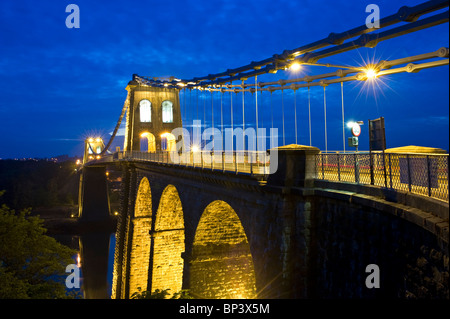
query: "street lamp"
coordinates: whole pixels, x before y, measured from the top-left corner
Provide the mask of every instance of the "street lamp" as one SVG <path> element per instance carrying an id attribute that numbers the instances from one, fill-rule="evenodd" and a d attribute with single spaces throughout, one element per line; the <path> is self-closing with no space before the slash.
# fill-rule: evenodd
<path id="1" fill-rule="evenodd" d="M 371 70 L 367 70 L 366 73 L 366 75 L 368 79 L 372 79 L 376 78 L 377 74 L 375 70 L 369 69 Z"/>
<path id="2" fill-rule="evenodd" d="M 292 71 L 297 71 L 301 69 L 301 64 L 298 62 L 294 62 L 290 65 L 289 69 Z"/>
<path id="3" fill-rule="evenodd" d="M 372 80 L 376 78 L 378 74 L 376 69 L 372 68 L 374 67 L 369 67 L 364 70 L 366 77 L 368 80 Z"/>

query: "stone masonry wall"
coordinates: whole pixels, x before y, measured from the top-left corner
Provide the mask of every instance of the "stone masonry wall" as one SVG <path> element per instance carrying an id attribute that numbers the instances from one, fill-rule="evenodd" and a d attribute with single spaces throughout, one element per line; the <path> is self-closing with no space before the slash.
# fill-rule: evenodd
<path id="1" fill-rule="evenodd" d="M 153 245 L 154 245 L 151 283 L 152 291 L 169 289 L 169 294 L 178 293 L 182 288 L 184 262 L 180 255 L 184 252 L 184 230 L 179 230 L 165 231 L 163 232 L 155 233 L 153 240 Z"/>
<path id="2" fill-rule="evenodd" d="M 151 225 L 152 221 L 151 217 L 137 217 L 133 219 L 133 224 L 132 241 L 130 255 L 130 261 L 129 268 L 130 266 L 129 283 L 129 295 L 132 296 L 134 292 L 142 291 L 146 291 L 148 287 L 148 276 L 151 244 L 149 232 L 151 229 Z"/>
<path id="3" fill-rule="evenodd" d="M 314 203 L 313 215 L 312 242 L 313 257 L 310 264 L 312 281 L 310 293 L 312 297 L 326 298 L 449 298 L 449 264 L 448 245 L 439 241 L 428 231 L 396 216 L 373 209 L 331 199 L 317 198 Z M 369 274 L 364 271 L 368 264 L 378 264 L 380 271 L 380 289 L 368 289 L 365 284 L 365 279 Z"/>

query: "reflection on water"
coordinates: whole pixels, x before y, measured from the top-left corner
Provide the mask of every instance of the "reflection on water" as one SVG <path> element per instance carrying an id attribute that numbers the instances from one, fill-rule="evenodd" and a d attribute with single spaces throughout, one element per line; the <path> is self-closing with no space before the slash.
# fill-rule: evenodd
<path id="1" fill-rule="evenodd" d="M 108 298 L 110 298 L 112 293 L 113 270 L 114 264 L 114 255 L 115 251 L 116 237 L 114 232 L 110 236 L 109 248 L 108 259 L 107 276 Z"/>
<path id="2" fill-rule="evenodd" d="M 81 257 L 81 267 L 83 275 L 82 290 L 85 299 L 105 299 L 110 298 L 111 294 L 107 292 L 109 290 L 108 279 L 108 264 L 110 248 L 110 233 L 86 233 L 79 237 Z"/>
<path id="3" fill-rule="evenodd" d="M 110 299 L 112 288 L 112 282 L 115 242 L 116 242 L 115 233 L 92 233 L 94 234 L 70 235 L 55 235 L 54 237 L 61 243 L 77 251 L 73 257 L 74 263 L 80 268 L 80 289 L 74 288 L 70 289 L 71 292 L 79 292 L 79 295 L 86 299 Z"/>

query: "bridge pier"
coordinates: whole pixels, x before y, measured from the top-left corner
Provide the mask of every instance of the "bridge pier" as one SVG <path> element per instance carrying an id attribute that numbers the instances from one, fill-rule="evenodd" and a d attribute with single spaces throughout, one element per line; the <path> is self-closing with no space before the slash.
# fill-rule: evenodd
<path id="1" fill-rule="evenodd" d="M 311 225 L 311 210 L 313 199 L 308 195 L 308 191 L 301 192 L 302 200 L 299 200 L 299 188 L 304 190 L 313 186 L 315 175 L 315 156 L 320 153 L 319 148 L 293 144 L 277 148 L 278 156 L 278 166 L 276 172 L 268 176 L 266 187 L 271 189 L 271 191 L 280 194 L 282 203 L 278 211 L 279 220 L 281 231 L 281 245 L 280 249 L 281 263 L 280 298 L 305 298 L 309 297 L 310 260 L 309 256 L 312 252 Z M 294 282 L 296 286 L 294 290 L 292 286 Z"/>
<path id="2" fill-rule="evenodd" d="M 110 211 L 109 196 L 106 175 L 106 168 L 104 167 L 84 167 L 80 176 L 79 199 L 79 219 L 83 222 L 96 222 L 109 220 L 110 216 Z"/>
<path id="3" fill-rule="evenodd" d="M 110 237 L 113 230 L 114 221 L 110 214 L 110 208 L 108 188 L 106 176 L 106 168 L 104 167 L 84 167 L 80 176 L 79 195 L 79 206 L 78 227 L 80 234 L 80 243 L 81 265 L 83 285 L 83 291 L 85 299 L 107 299 L 111 297 L 108 294 L 107 272 L 109 245 Z"/>

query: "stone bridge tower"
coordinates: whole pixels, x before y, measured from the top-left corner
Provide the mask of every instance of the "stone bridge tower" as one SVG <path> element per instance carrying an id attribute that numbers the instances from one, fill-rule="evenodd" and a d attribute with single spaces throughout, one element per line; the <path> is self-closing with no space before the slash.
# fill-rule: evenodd
<path id="1" fill-rule="evenodd" d="M 126 88 L 129 95 L 129 108 L 127 113 L 125 138 L 124 147 L 124 151 L 158 151 L 163 150 L 174 151 L 176 142 L 175 138 L 171 133 L 173 129 L 182 127 L 182 122 L 179 98 L 179 89 L 173 88 L 165 88 L 146 86 L 139 84 L 133 76 L 133 80 L 129 82 Z"/>

